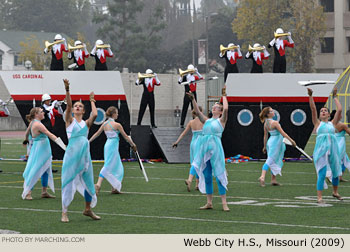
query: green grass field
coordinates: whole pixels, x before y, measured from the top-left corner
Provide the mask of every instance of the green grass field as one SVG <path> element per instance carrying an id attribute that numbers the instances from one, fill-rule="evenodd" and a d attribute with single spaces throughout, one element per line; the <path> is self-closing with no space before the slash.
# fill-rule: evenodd
<path id="1" fill-rule="evenodd" d="M 273 233 L 278 234 L 350 233 L 350 220 L 347 215 L 350 205 L 350 182 L 341 183 L 339 191 L 345 200 L 340 202 L 332 198 L 331 187 L 323 192 L 326 204 L 321 206 L 316 203 L 316 178 L 315 169 L 312 163 L 296 163 L 286 162 L 282 171 L 283 177 L 278 177 L 281 187 L 269 186 L 270 176 L 266 179 L 267 185 L 264 189 L 260 187 L 257 180 L 261 172 L 262 162 L 253 162 L 227 165 L 229 185 L 228 198 L 230 212 L 223 212 L 215 183 L 214 184 L 214 210 L 198 210 L 206 201 L 206 197 L 197 191 L 187 192 L 184 181 L 189 171 L 189 165 L 172 165 L 164 163 L 144 164 L 150 181 L 146 183 L 136 163 L 124 163 L 125 173 L 122 190 L 125 194 L 117 195 L 110 194 L 111 187 L 106 180 L 102 186 L 95 212 L 102 217 L 102 221 L 94 221 L 82 215 L 84 204 L 83 197 L 77 193 L 69 209 L 70 223 L 61 223 L 60 163 L 53 166 L 60 171 L 54 175 L 56 199 L 40 199 L 41 185 L 39 180 L 33 192 L 34 201 L 25 201 L 21 199 L 23 181 L 22 174 L 26 163 L 19 161 L 4 161 L 0 161 L 0 167 L 3 171 L 0 175 L 0 230 L 11 230 L 29 234 L 46 233 L 73 234 L 78 233 L 111 234 L 197 234 L 201 233 L 218 234 L 262 234 Z M 2 139 L 1 157 L 17 158 L 25 152 L 20 139 Z M 305 150 L 311 155 L 315 138 L 311 138 Z M 95 182 L 102 164 L 97 162 L 94 166 Z M 350 174 L 347 170 L 344 179 L 350 179 Z"/>

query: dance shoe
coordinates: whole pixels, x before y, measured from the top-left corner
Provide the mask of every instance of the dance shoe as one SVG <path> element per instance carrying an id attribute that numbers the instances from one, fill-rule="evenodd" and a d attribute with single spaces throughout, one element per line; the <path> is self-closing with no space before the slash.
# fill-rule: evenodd
<path id="1" fill-rule="evenodd" d="M 66 223 L 70 222 L 69 221 L 67 213 L 62 213 L 61 222 Z"/>
<path id="2" fill-rule="evenodd" d="M 206 204 L 198 209 L 202 210 L 206 210 L 213 209 L 213 205 L 209 203 L 206 203 Z"/>
<path id="3" fill-rule="evenodd" d="M 90 209 L 91 210 L 84 210 L 83 215 L 91 217 L 93 220 L 100 220 L 101 218 L 102 217 L 98 216 Z"/>
<path id="4" fill-rule="evenodd" d="M 191 190 L 191 182 L 189 180 L 185 180 L 185 183 L 187 187 L 187 191 L 190 192 Z"/>
<path id="5" fill-rule="evenodd" d="M 228 204 L 223 204 L 223 211 L 225 212 L 229 212 L 230 210 L 227 205 Z"/>
<path id="6" fill-rule="evenodd" d="M 95 184 L 95 189 L 96 195 L 98 195 L 100 191 L 101 187 L 97 184 Z"/>
<path id="7" fill-rule="evenodd" d="M 265 187 L 265 181 L 263 179 L 259 178 L 258 180 L 260 183 L 260 185 L 261 187 Z"/>
<path id="8" fill-rule="evenodd" d="M 338 194 L 334 194 L 333 192 L 332 196 L 337 199 L 341 201 L 344 199 Z"/>
<path id="9" fill-rule="evenodd" d="M 57 197 L 53 195 L 51 195 L 47 192 L 45 192 L 41 194 L 41 198 L 53 198 L 53 199 Z"/>
<path id="10" fill-rule="evenodd" d="M 30 195 L 32 194 L 27 194 L 25 198 L 25 200 L 33 200 L 32 196 Z"/>

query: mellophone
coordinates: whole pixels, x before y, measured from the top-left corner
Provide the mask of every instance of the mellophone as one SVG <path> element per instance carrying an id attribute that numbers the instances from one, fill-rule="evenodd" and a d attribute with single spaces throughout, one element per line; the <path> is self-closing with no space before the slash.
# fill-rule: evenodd
<path id="1" fill-rule="evenodd" d="M 45 41 L 45 48 L 49 50 L 50 49 L 51 49 L 53 45 L 62 43 L 64 42 L 63 38 L 62 40 L 57 40 L 53 42 Z M 72 45 L 68 44 L 68 45 L 68 50 L 69 52 L 80 49 L 84 49 L 85 47 L 85 45 L 70 46 Z M 96 49 L 106 49 L 112 47 L 108 44 L 104 44 L 100 45 L 96 45 Z"/>

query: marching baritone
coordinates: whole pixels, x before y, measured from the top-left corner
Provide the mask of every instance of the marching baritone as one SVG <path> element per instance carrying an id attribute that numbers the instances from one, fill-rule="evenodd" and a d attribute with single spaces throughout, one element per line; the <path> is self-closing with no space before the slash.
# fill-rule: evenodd
<path id="1" fill-rule="evenodd" d="M 278 28 L 275 33 L 275 38 L 269 43 L 268 48 L 269 48 L 273 47 L 275 56 L 274 60 L 273 69 L 273 73 L 286 73 L 286 65 L 285 48 L 287 47 L 294 48 L 294 42 L 291 37 L 291 32 L 285 33 L 284 34 L 282 28 Z M 284 35 L 288 37 L 288 41 L 283 39 Z"/>
<path id="2" fill-rule="evenodd" d="M 262 66 L 263 60 L 267 60 L 269 57 L 269 52 L 267 51 L 265 46 L 261 46 L 260 44 L 256 43 L 255 43 L 253 47 L 249 47 L 249 51 L 247 53 L 245 57 L 247 59 L 252 59 L 253 63 L 251 71 L 251 73 L 263 73 L 263 69 Z"/>
<path id="3" fill-rule="evenodd" d="M 236 63 L 237 61 L 237 59 L 241 59 L 242 58 L 242 54 L 240 50 L 240 46 L 239 45 L 235 45 L 232 43 L 230 43 L 227 48 L 220 46 L 220 52 L 219 57 L 221 58 L 225 58 L 226 64 L 224 75 L 224 82 L 226 82 L 227 76 L 230 73 L 238 73 L 239 71 Z"/>
<path id="4" fill-rule="evenodd" d="M 104 45 L 102 40 L 97 40 L 93 49 L 91 52 L 91 55 L 94 56 L 96 61 L 95 70 L 107 70 L 106 57 L 113 57 L 113 53 L 111 50 L 109 45 Z"/>
<path id="5" fill-rule="evenodd" d="M 188 83 L 186 84 L 185 85 L 185 90 L 183 104 L 181 116 L 180 127 L 184 129 L 184 124 L 186 117 L 189 104 L 191 104 L 191 108 L 193 111 L 193 106 L 192 102 L 188 96 L 187 97 L 186 93 L 190 92 L 194 95 L 194 99 L 197 100 L 196 89 L 197 85 L 196 81 L 203 79 L 197 68 L 196 68 L 191 64 L 189 64 L 186 71 L 180 71 L 180 77 L 178 82 L 179 84 Z M 196 75 L 193 74 L 196 73 Z"/>
<path id="6" fill-rule="evenodd" d="M 154 114 L 155 108 L 154 91 L 154 87 L 156 86 L 160 86 L 161 84 L 158 78 L 156 73 L 154 73 L 151 69 L 147 69 L 145 75 L 139 74 L 138 79 L 137 79 L 135 84 L 138 85 L 143 85 L 144 89 L 141 101 L 140 106 L 137 125 L 141 125 L 141 122 L 147 106 L 148 105 L 149 107 L 151 124 L 152 128 L 156 128 Z"/>
<path id="7" fill-rule="evenodd" d="M 50 50 L 52 54 L 52 57 L 50 66 L 50 70 L 59 71 L 57 70 L 63 71 L 64 69 L 62 55 L 63 57 L 63 52 L 68 52 L 67 44 L 65 38 L 64 38 L 59 34 L 57 34 L 54 39 L 54 43 L 50 43 L 46 40 L 45 45 L 44 53 L 47 54 Z"/>
<path id="8" fill-rule="evenodd" d="M 74 47 L 70 48 L 68 48 L 72 50 L 68 55 L 68 59 L 72 59 L 73 58 L 75 64 L 76 62 L 77 66 L 74 70 L 85 70 L 85 58 L 89 58 L 89 54 L 86 48 L 86 47 L 87 46 L 80 41 L 78 40 L 74 42 Z"/>

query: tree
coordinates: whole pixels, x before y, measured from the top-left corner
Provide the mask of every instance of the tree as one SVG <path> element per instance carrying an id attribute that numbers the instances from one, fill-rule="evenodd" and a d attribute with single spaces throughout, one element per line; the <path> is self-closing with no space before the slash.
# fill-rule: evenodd
<path id="1" fill-rule="evenodd" d="M 211 16 L 211 22 L 210 27 L 208 31 L 209 39 L 209 56 L 208 54 L 209 60 L 209 65 L 211 61 L 216 60 L 220 64 L 224 66 L 225 65 L 225 61 L 219 58 L 219 53 L 220 53 L 219 49 L 221 44 L 226 46 L 230 43 L 234 43 L 234 44 L 242 46 L 243 41 L 237 38 L 237 34 L 232 31 L 231 27 L 231 23 L 236 15 L 236 10 L 230 7 L 224 7 L 216 11 L 219 15 Z M 242 60 L 238 60 L 237 64 L 240 72 L 249 72 L 250 68 L 250 63 L 243 59 Z M 203 36 L 206 34 L 203 34 L 202 38 L 206 38 Z"/>
<path id="2" fill-rule="evenodd" d="M 318 1 L 314 0 L 304 1 L 299 0 L 295 0 L 291 3 L 292 15 L 294 18 L 292 21 L 292 27 L 295 27 L 295 32 L 293 32 L 297 35 L 293 37 L 294 41 L 297 46 L 292 50 L 291 54 L 294 65 L 296 72 L 313 72 L 314 60 L 315 55 L 316 51 L 315 49 L 318 44 L 318 38 L 323 38 L 325 33 L 326 29 L 325 15 L 323 11 L 323 7 L 319 5 Z"/>
<path id="3" fill-rule="evenodd" d="M 96 11 L 93 21 L 101 25 L 97 32 L 100 36 L 108 41 L 116 51 L 116 66 L 120 68 L 126 67 L 135 72 L 144 71 L 148 66 L 148 62 L 154 60 L 154 54 L 150 55 L 150 52 L 156 53 L 162 40 L 158 32 L 165 28 L 165 23 L 162 22 L 164 11 L 160 1 L 151 1 L 153 4 L 153 8 L 151 8 L 148 17 L 141 21 L 141 23 L 137 22 L 138 17 L 144 8 L 144 1 L 130 0 L 113 0 L 108 3 L 108 13 L 103 13 L 100 11 Z"/>
<path id="4" fill-rule="evenodd" d="M 72 35 L 91 19 L 90 14 L 90 1 L 88 0 L 25 0 L 1 0 L 0 7 L 3 2 L 5 9 L 0 12 L 7 11 L 4 20 L 6 28 L 15 30 L 32 31 L 39 31 L 63 33 L 70 35 Z"/>
<path id="5" fill-rule="evenodd" d="M 237 34 L 239 40 L 243 40 L 244 42 L 242 47 L 243 51 L 248 51 L 248 46 L 257 43 L 267 46 L 268 44 L 273 38 L 274 31 L 279 27 L 284 27 L 283 22 L 284 20 L 282 16 L 281 10 L 287 10 L 287 1 L 281 0 L 261 0 L 257 1 L 253 0 L 242 0 L 237 10 L 237 15 L 232 24 L 232 31 Z M 269 59 L 264 65 L 264 72 L 271 72 L 273 61 Z M 286 54 L 288 54 L 290 50 L 286 50 Z"/>
<path id="6" fill-rule="evenodd" d="M 31 35 L 31 36 L 25 38 L 26 40 L 27 41 L 22 41 L 21 40 L 20 45 L 22 49 L 19 55 L 19 60 L 23 61 L 30 60 L 32 63 L 32 69 L 35 70 L 44 70 L 44 66 L 49 64 L 48 63 L 48 58 L 44 57 L 42 49 L 38 40 L 36 36 L 35 35 Z"/>
<path id="7" fill-rule="evenodd" d="M 298 0 L 292 0 L 288 1 L 280 0 L 242 0 L 237 11 L 237 16 L 232 23 L 232 28 L 233 32 L 237 33 L 238 38 L 244 40 L 244 49 L 247 50 L 249 44 L 259 43 L 266 46 L 273 38 L 274 31 L 279 27 L 283 28 L 285 32 L 290 31 L 295 42 L 295 48 L 285 51 L 288 58 L 288 67 L 294 66 L 295 70 L 299 72 L 312 72 L 314 50 L 317 45 L 319 36 L 320 38 L 325 30 L 325 19 L 322 9 L 319 5 L 317 0 L 304 1 Z M 273 60 L 268 60 L 264 65 L 265 72 L 272 71 Z"/>

